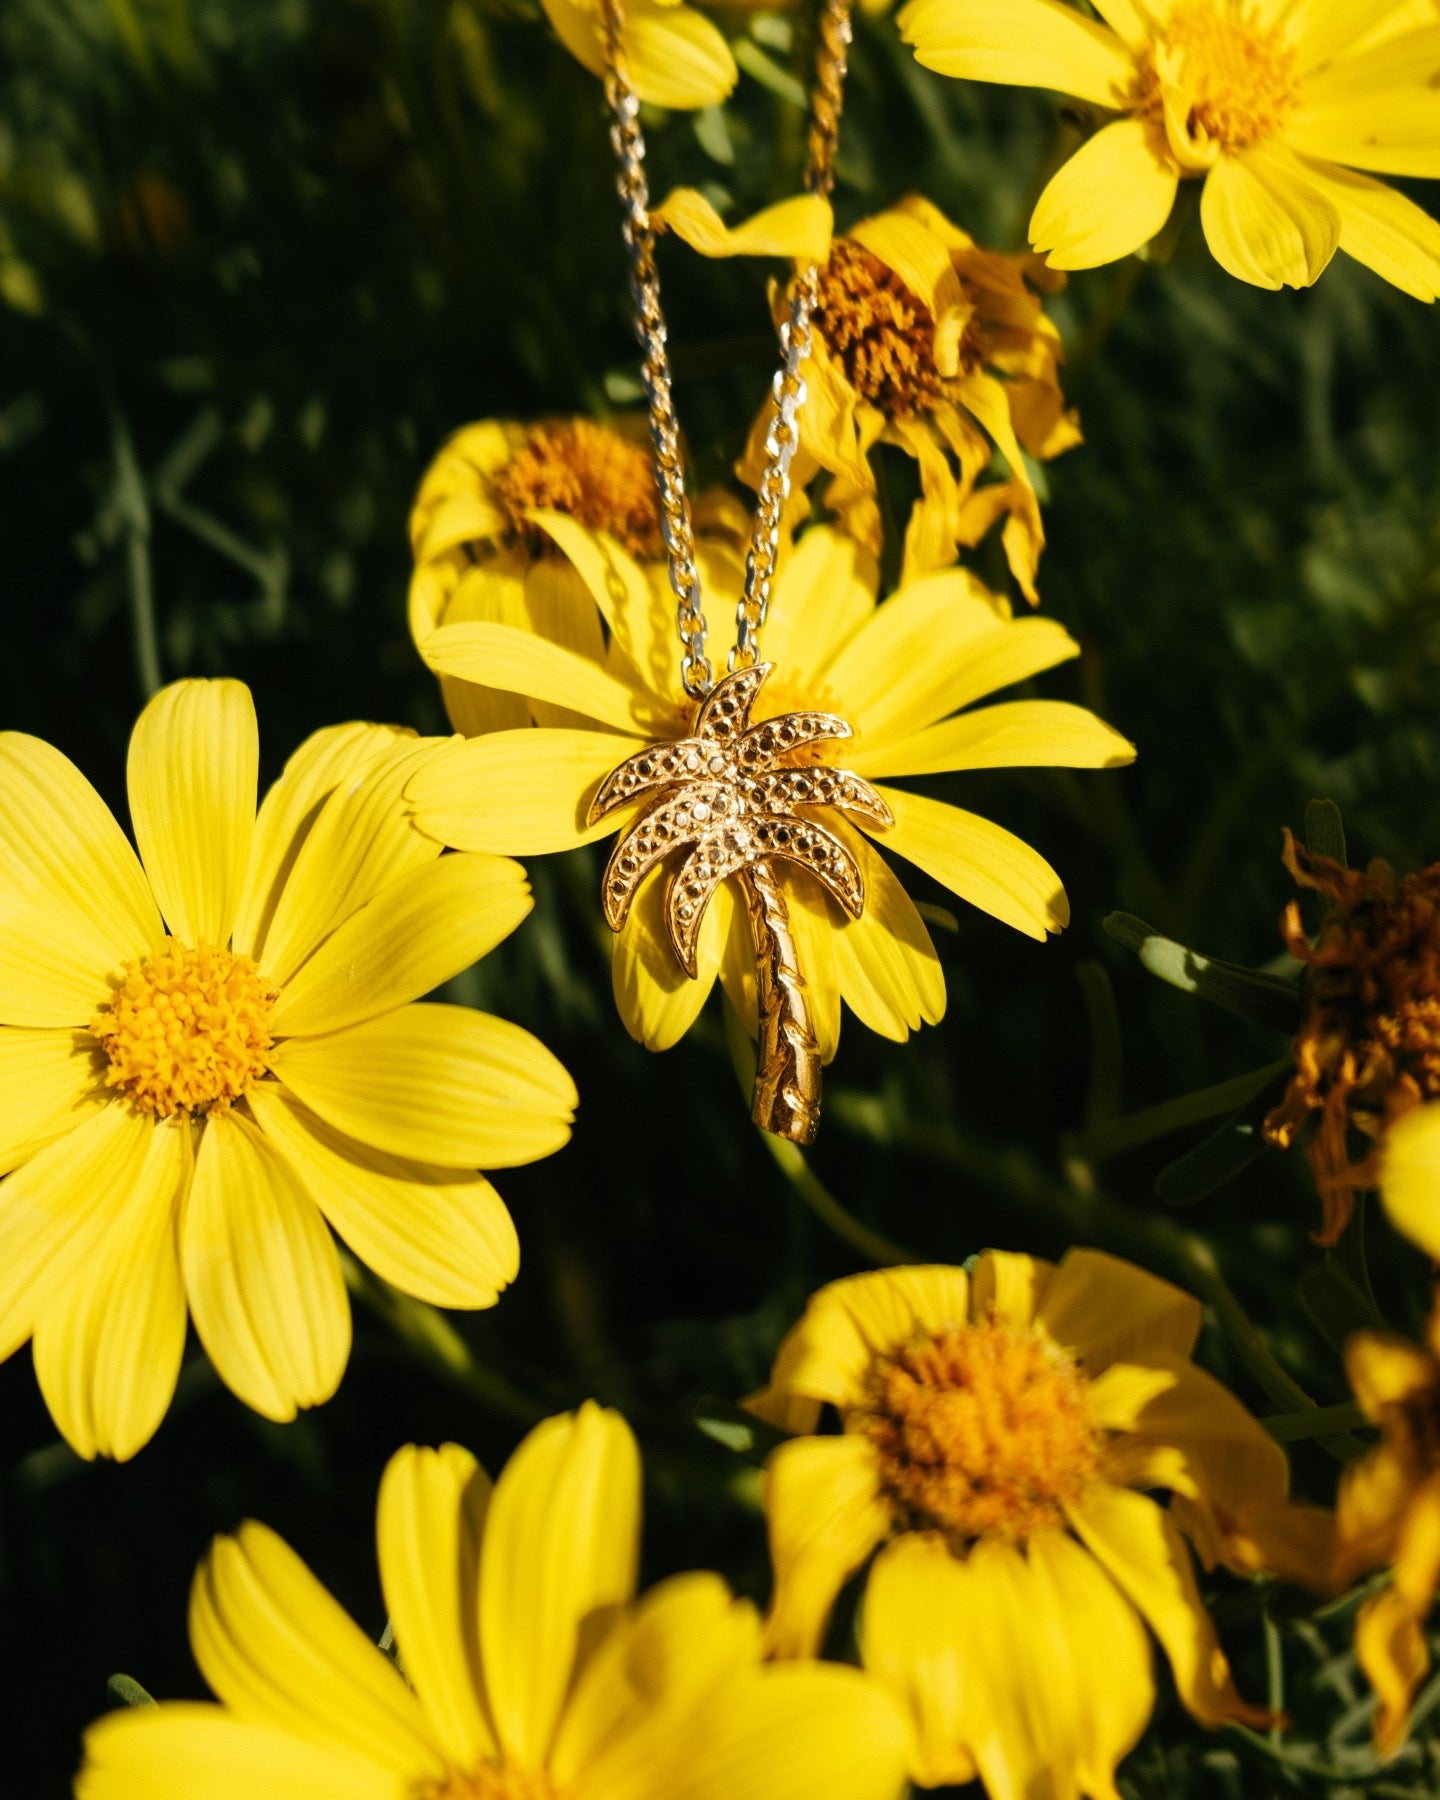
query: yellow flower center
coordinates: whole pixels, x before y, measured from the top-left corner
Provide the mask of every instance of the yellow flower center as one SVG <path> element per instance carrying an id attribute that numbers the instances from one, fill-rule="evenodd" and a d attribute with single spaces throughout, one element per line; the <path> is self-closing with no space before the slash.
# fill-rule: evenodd
<path id="1" fill-rule="evenodd" d="M 487 1760 L 471 1771 L 454 1771 L 437 1780 L 424 1779 L 412 1788 L 413 1800 L 577 1800 L 573 1790 L 559 1788 L 545 1772 Z"/>
<path id="2" fill-rule="evenodd" d="M 1241 152 L 1278 133 L 1301 99 L 1296 53 L 1280 28 L 1263 24 L 1237 0 L 1179 0 L 1169 15 L 1156 50 L 1141 70 L 1137 110 L 1165 127 L 1172 150 L 1185 167 L 1208 167 L 1220 152 Z"/>
<path id="3" fill-rule="evenodd" d="M 529 508 L 562 512 L 590 529 L 607 531 L 636 557 L 657 558 L 663 554 L 658 499 L 650 455 L 646 447 L 585 419 L 535 426 L 521 446 L 492 479 L 493 490 L 517 535 L 539 550 L 549 547 L 549 540 L 537 532 L 526 516 Z"/>
<path id="4" fill-rule="evenodd" d="M 1063 1523 L 1065 1503 L 1077 1500 L 1096 1470 L 1101 1439 L 1090 1412 L 1088 1381 L 1073 1359 L 1041 1332 L 988 1319 L 921 1338 L 876 1361 L 871 1375 L 871 1403 L 858 1422 L 879 1453 L 883 1487 L 900 1529 L 934 1528 L 964 1542 L 989 1535 L 1014 1542 Z"/>
<path id="5" fill-rule="evenodd" d="M 277 993 L 250 958 L 205 945 L 192 949 L 170 939 L 163 949 L 126 966 L 126 979 L 89 1027 L 109 1056 L 108 1085 L 123 1090 L 141 1111 L 164 1118 L 179 1112 L 225 1111 L 265 1072 L 272 1043 L 270 1019 Z"/>
<path id="6" fill-rule="evenodd" d="M 855 393 L 893 419 L 933 408 L 943 395 L 942 380 L 935 362 L 935 319 L 931 312 L 882 261 L 856 242 L 841 238 L 834 243 L 828 264 L 820 275 L 816 320 L 830 354 L 839 362 Z M 979 352 L 968 336 L 961 348 L 961 368 L 968 367 Z"/>

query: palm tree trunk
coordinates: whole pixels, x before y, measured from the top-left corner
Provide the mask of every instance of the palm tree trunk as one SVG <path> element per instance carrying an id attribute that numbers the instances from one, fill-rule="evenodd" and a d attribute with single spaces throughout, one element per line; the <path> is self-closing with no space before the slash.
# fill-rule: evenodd
<path id="1" fill-rule="evenodd" d="M 775 868 L 763 857 L 746 866 L 741 875 L 756 961 L 759 1040 L 751 1118 L 763 1129 L 802 1146 L 814 1142 L 820 1123 L 822 1066 L 812 1027 L 804 979 L 799 966 L 785 898 Z"/>

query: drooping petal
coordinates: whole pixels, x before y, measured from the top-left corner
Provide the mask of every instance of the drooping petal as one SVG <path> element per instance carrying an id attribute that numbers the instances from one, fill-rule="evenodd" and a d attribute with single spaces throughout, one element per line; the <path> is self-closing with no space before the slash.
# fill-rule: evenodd
<path id="1" fill-rule="evenodd" d="M 833 960 L 839 993 L 864 1025 L 893 1041 L 902 1042 L 923 1024 L 937 1024 L 945 1012 L 946 994 L 943 970 L 925 925 L 908 894 L 880 854 L 858 832 L 846 831 L 844 835 L 861 868 L 865 886 L 865 908 L 859 919 L 846 921 L 833 932 Z"/>
<path id="2" fill-rule="evenodd" d="M 1357 1660 L 1375 1692 L 1377 1705 L 1374 1727 L 1375 1746 L 1381 1756 L 1389 1756 L 1399 1749 L 1407 1733 L 1412 1699 L 1430 1668 L 1430 1656 L 1421 1618 L 1393 1588 L 1373 1596 L 1361 1608 L 1356 1619 L 1354 1644 Z"/>
<path id="3" fill-rule="evenodd" d="M 161 1123 L 152 1130 L 146 1162 L 103 1233 L 71 1277 L 37 1316 L 33 1355 L 38 1383 L 54 1420 L 71 1447 L 86 1460 L 102 1455 L 124 1462 L 152 1438 L 172 1399 L 184 1349 L 187 1315 L 179 1258 L 178 1222 L 193 1163 L 187 1121 Z"/>
<path id="4" fill-rule="evenodd" d="M 1395 1122 L 1386 1133 L 1383 1148 L 1380 1182 L 1383 1205 L 1394 1227 L 1432 1257 L 1440 1257 L 1440 1104 L 1416 1107 Z"/>
<path id="5" fill-rule="evenodd" d="M 1111 31 L 1055 0 L 912 0 L 898 15 L 903 38 L 915 47 L 917 61 L 939 73 L 970 80 L 1048 88 L 1108 107 L 1121 105 L 1135 74 L 1135 63 L 1121 40 Z"/>
<path id="6" fill-rule="evenodd" d="M 733 227 L 727 226 L 705 196 L 694 188 L 675 188 L 650 212 L 651 223 L 670 231 L 703 256 L 714 259 L 741 256 L 779 257 L 822 263 L 829 257 L 833 218 L 830 203 L 818 195 L 798 195 L 770 206 Z"/>
<path id="7" fill-rule="evenodd" d="M 1189 1550 L 1165 1512 L 1148 1497 L 1098 1481 L 1091 1484 L 1081 1500 L 1066 1508 L 1072 1527 L 1147 1622 L 1166 1651 L 1182 1703 L 1201 1723 L 1214 1726 L 1230 1722 L 1266 1723 L 1267 1713 L 1241 1700 L 1197 1588 Z"/>
<path id="8" fill-rule="evenodd" d="M 414 1001 L 473 964 L 515 930 L 534 906 L 525 872 L 518 863 L 501 857 L 461 853 L 427 863 L 396 879 L 336 929 L 282 990 L 272 1015 L 272 1030 L 280 1036 L 302 1036 L 339 1030 Z"/>
<path id="9" fill-rule="evenodd" d="M 678 111 L 718 105 L 731 93 L 739 73 L 725 39 L 709 20 L 689 6 L 664 0 L 632 0 L 627 7 L 622 39 L 634 87 L 640 100 Z M 591 72 L 602 76 L 605 68 L 596 7 L 579 0 L 543 0 L 546 15 L 566 48 Z"/>
<path id="10" fill-rule="evenodd" d="M 988 820 L 942 802 L 885 787 L 881 790 L 896 819 L 884 836 L 885 848 L 913 863 L 968 902 L 1042 943 L 1048 933 L 1063 930 L 1069 921 L 1069 906 L 1059 877 L 1042 856 L 1010 832 Z"/>
<path id="11" fill-rule="evenodd" d="M 618 732 L 647 735 L 654 724 L 656 708 L 649 696 L 612 674 L 587 657 L 548 642 L 529 631 L 506 625 L 480 622 L 444 626 L 419 646 L 427 665 L 440 674 L 516 692 L 536 700 L 564 706 Z"/>
<path id="12" fill-rule="evenodd" d="M 274 1083 L 263 1083 L 251 1091 L 250 1104 L 263 1131 L 273 1141 L 336 1232 L 371 1270 L 402 1291 L 437 1306 L 476 1310 L 493 1305 L 518 1272 L 520 1252 L 514 1222 L 497 1192 L 483 1176 L 387 1156 L 339 1133 Z"/>
<path id="13" fill-rule="evenodd" d="M 892 1511 L 881 1494 L 875 1449 L 863 1435 L 797 1437 L 778 1446 L 767 1460 L 763 1480 L 774 1587 L 765 1633 L 771 1654 L 790 1658 L 816 1656 L 839 1589 L 892 1530 Z"/>
<path id="14" fill-rule="evenodd" d="M 250 692 L 239 680 L 181 680 L 160 691 L 143 710 L 132 733 L 127 764 L 127 783 L 133 828 L 147 875 L 171 932 L 188 944 L 228 945 L 241 897 L 255 825 L 258 772 L 258 728 Z"/>
<path id="15" fill-rule="evenodd" d="M 1057 269 L 1091 268 L 1120 259 L 1143 247 L 1162 229 L 1170 215 L 1178 189 L 1179 173 L 1164 147 L 1163 135 L 1146 121 L 1133 116 L 1111 122 L 1094 135 L 1052 177 L 1035 208 L 1028 228 L 1032 248 Z"/>
<path id="16" fill-rule="evenodd" d="M 1217 261 L 1235 278 L 1263 288 L 1306 287 L 1318 279 L 1340 243 L 1340 215 L 1327 199 L 1295 179 L 1278 155 L 1264 147 L 1236 156 L 1221 156 L 1205 180 L 1199 209 L 1206 240 Z"/>
<path id="17" fill-rule="evenodd" d="M 473 738 L 447 747 L 412 778 L 405 796 L 418 828 L 440 842 L 464 851 L 527 856 L 570 849 L 606 836 L 627 820 L 626 813 L 611 813 L 592 827 L 585 824 L 589 805 L 606 774 L 646 747 L 646 740 L 606 732 L 526 728 Z"/>
<path id="18" fill-rule="evenodd" d="M 438 858 L 441 846 L 414 826 L 401 799 L 410 780 L 443 746 L 443 741 L 408 738 L 381 753 L 359 779 L 339 784 L 332 790 L 288 870 L 258 954 L 266 974 L 282 985 L 335 927 L 399 877 Z"/>
<path id="19" fill-rule="evenodd" d="M 533 1035 L 510 1022 L 463 1007 L 418 1003 L 328 1036 L 285 1040 L 272 1055 L 272 1070 L 306 1105 L 339 1132 L 391 1155 L 456 1169 L 507 1167 L 548 1156 L 567 1142 L 578 1094 L 564 1067 Z"/>
<path id="20" fill-rule="evenodd" d="M 6 900 L 57 905 L 84 917 L 102 942 L 106 966 L 138 956 L 156 944 L 164 931 L 159 913 L 137 857 L 116 820 L 96 791 L 70 760 L 43 740 L 15 732 L 0 733 L 0 913 Z"/>
<path id="21" fill-rule="evenodd" d="M 542 1767 L 579 1662 L 635 1589 L 640 1518 L 640 1464 L 634 1436 L 620 1415 L 588 1402 L 575 1413 L 551 1418 L 533 1430 L 513 1455 L 495 1486 L 481 1550 L 479 1633 L 489 1712 L 504 1753 L 528 1767 Z"/>
<path id="22" fill-rule="evenodd" d="M 171 1703 L 110 1713 L 88 1729 L 84 1738 L 85 1762 L 75 1785 L 76 1800 L 180 1800 L 279 1800 L 384 1800 L 405 1800 L 413 1788 L 403 1776 L 343 1752 L 323 1749 L 272 1726 L 241 1721 L 217 1705 Z"/>
<path id="23" fill-rule="evenodd" d="M 66 1029 L 31 1029 L 0 1027 L 0 1173 L 8 1172 L 69 1131 L 111 1097 L 102 1084 L 102 1063 L 95 1040 L 87 1033 Z"/>
<path id="24" fill-rule="evenodd" d="M 98 1109 L 0 1183 L 0 1361 L 28 1339 L 51 1294 L 62 1291 L 141 1180 L 155 1121 L 117 1102 Z"/>
<path id="25" fill-rule="evenodd" d="M 449 1442 L 435 1450 L 406 1445 L 391 1458 L 382 1478 L 377 1508 L 377 1548 L 385 1601 L 403 1666 L 424 1710 L 430 1734 L 451 1766 L 466 1769 L 495 1754 L 496 1746 L 483 1712 L 477 1606 L 480 1546 L 492 1485 L 472 1454 Z"/>
<path id="26" fill-rule="evenodd" d="M 268 1138 L 239 1115 L 211 1116 L 204 1127 L 182 1233 L 182 1260 L 187 1294 L 197 1334 L 222 1379 L 242 1400 L 264 1416 L 283 1421 L 332 1397 L 344 1372 L 351 1344 L 351 1317 L 334 1241 L 295 1171 Z"/>
<path id="27" fill-rule="evenodd" d="M 629 1035 L 652 1051 L 668 1049 L 683 1037 L 703 1009 L 720 969 L 733 915 L 741 910 L 731 882 L 722 883 L 711 898 L 700 927 L 696 951 L 696 977 L 690 978 L 680 964 L 670 940 L 664 909 L 667 880 L 663 872 L 651 877 L 639 889 L 622 930 L 614 936 L 612 947 L 612 986 L 617 1007 Z"/>
<path id="28" fill-rule="evenodd" d="M 263 1524 L 247 1520 L 235 1535 L 218 1537 L 192 1583 L 189 1622 L 191 1647 L 205 1680 L 234 1716 L 248 1723 L 276 1727 L 309 1744 L 350 1755 L 411 1780 L 440 1772 L 440 1758 L 418 1701 L 388 1658 L 375 1646 L 285 1541 Z"/>
<path id="29" fill-rule="evenodd" d="M 341 782 L 358 782 L 384 754 L 412 735 L 393 727 L 360 722 L 337 725 L 314 732 L 295 752 L 263 799 L 256 819 L 248 869 L 232 935 L 233 948 L 240 953 L 259 956 L 284 883 L 324 801 Z"/>
<path id="30" fill-rule="evenodd" d="M 963 1269 L 947 1265 L 915 1265 L 863 1274 L 832 1282 L 812 1296 L 801 1319 L 781 1343 L 769 1388 L 746 1402 L 756 1413 L 785 1426 L 784 1402 L 791 1394 L 849 1409 L 865 1400 L 866 1378 L 875 1355 L 890 1352 L 919 1332 L 934 1333 L 968 1322 L 970 1307 L 969 1281 Z"/>
<path id="31" fill-rule="evenodd" d="M 1299 162 L 1305 176 L 1335 209 L 1340 218 L 1340 249 L 1412 297 L 1428 303 L 1440 296 L 1440 224 L 1400 192 L 1356 172 L 1303 157 Z"/>
<path id="32" fill-rule="evenodd" d="M 1194 1297 L 1131 1263 L 1099 1251 L 1083 1248 L 1070 1250 L 1062 1260 L 1039 1308 L 1038 1319 L 1056 1343 L 1075 1354 L 1092 1377 L 1119 1360 L 1147 1365 L 1154 1353 L 1164 1358 L 1188 1358 L 1198 1338 L 1203 1310 Z"/>
<path id="33" fill-rule="evenodd" d="M 891 740 L 846 759 L 857 773 L 885 777 L 1018 767 L 1116 768 L 1135 760 L 1135 746 L 1087 709 L 1064 701 L 1028 700 L 1003 703 L 959 715 L 900 739 Z"/>

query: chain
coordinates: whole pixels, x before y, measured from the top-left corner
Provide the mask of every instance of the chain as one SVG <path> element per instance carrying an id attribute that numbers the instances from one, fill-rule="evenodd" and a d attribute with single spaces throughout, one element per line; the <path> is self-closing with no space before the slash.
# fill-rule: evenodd
<path id="1" fill-rule="evenodd" d="M 606 97 L 612 114 L 611 139 L 617 161 L 617 182 L 648 410 L 670 583 L 677 599 L 677 626 L 683 646 L 682 683 L 690 697 L 700 699 L 713 687 L 691 513 L 686 489 L 654 246 L 639 105 L 623 47 L 623 0 L 599 0 Z M 773 412 L 765 442 L 765 457 L 729 669 L 752 666 L 758 657 L 758 633 L 766 617 L 775 571 L 784 508 L 790 492 L 790 467 L 799 438 L 798 415 L 807 393 L 800 369 L 811 352 L 811 322 L 818 295 L 818 266 L 810 263 L 791 285 L 788 317 L 779 332 L 782 362 L 772 385 Z M 831 192 L 851 28 L 849 0 L 822 0 L 804 182 L 805 192 L 827 198 Z"/>

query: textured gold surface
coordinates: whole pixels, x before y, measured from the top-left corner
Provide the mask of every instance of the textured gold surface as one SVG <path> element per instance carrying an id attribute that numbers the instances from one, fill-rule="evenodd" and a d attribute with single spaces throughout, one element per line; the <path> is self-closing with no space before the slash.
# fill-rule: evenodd
<path id="1" fill-rule="evenodd" d="M 788 765 L 784 760 L 820 741 L 850 737 L 852 728 L 836 714 L 802 710 L 751 724 L 750 713 L 771 666 L 762 664 L 727 675 L 700 705 L 691 737 L 649 746 L 622 762 L 602 783 L 588 813 L 592 823 L 615 808 L 648 793 L 656 798 L 615 845 L 603 878 L 602 897 L 607 923 L 620 931 L 642 880 L 671 852 L 686 852 L 667 889 L 665 910 L 670 941 L 681 966 L 694 978 L 699 931 L 706 909 L 720 881 L 741 877 L 756 956 L 760 1040 L 754 1104 L 755 1122 L 798 1143 L 812 1142 L 819 1119 L 820 1064 L 776 863 L 787 861 L 815 876 L 853 918 L 864 906 L 864 881 L 852 853 L 807 812 L 832 807 L 882 828 L 893 822 L 883 798 L 858 775 L 828 767 Z"/>

